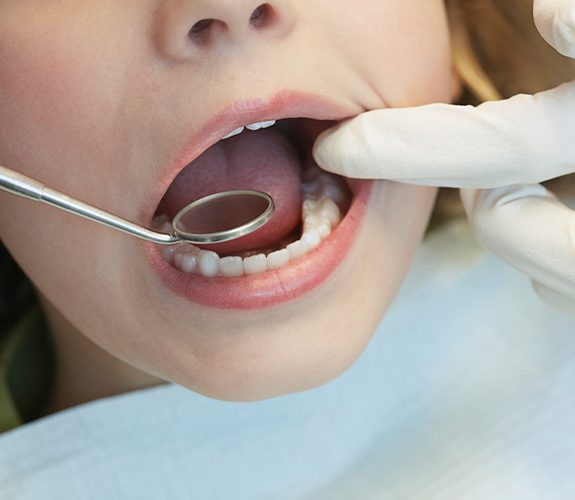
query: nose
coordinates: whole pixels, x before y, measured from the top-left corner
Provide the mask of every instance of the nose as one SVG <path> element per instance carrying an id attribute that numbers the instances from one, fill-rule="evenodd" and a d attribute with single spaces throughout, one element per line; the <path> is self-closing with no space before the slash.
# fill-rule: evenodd
<path id="1" fill-rule="evenodd" d="M 293 27 L 295 20 L 295 15 L 288 0 L 275 0 L 263 3 L 259 0 L 164 0 L 158 12 L 158 21 L 159 31 L 158 35 L 159 47 L 164 56 L 179 59 L 191 57 L 198 49 L 203 50 L 233 48 L 244 45 L 258 38 L 263 39 L 279 38 L 287 35 Z"/>

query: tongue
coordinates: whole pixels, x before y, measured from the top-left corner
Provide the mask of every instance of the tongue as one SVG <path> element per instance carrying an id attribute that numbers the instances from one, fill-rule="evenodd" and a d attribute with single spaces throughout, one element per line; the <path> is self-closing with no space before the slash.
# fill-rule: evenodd
<path id="1" fill-rule="evenodd" d="M 176 178 L 166 193 L 158 208 L 157 214 L 166 214 L 172 219 L 179 210 L 192 201 L 217 192 L 239 189 L 255 189 L 269 193 L 274 199 L 276 210 L 271 220 L 260 229 L 253 233 L 233 241 L 209 245 L 202 245 L 202 248 L 216 251 L 222 255 L 272 246 L 294 230 L 300 222 L 301 214 L 301 170 L 300 161 L 296 152 L 284 136 L 274 129 L 266 129 L 255 132 L 246 131 L 238 136 L 218 142 L 185 168 Z"/>

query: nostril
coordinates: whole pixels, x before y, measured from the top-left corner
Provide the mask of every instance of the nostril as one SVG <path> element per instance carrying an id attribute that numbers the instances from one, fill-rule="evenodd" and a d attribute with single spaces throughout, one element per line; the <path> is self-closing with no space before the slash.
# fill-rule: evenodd
<path id="1" fill-rule="evenodd" d="M 189 31 L 188 36 L 195 44 L 200 45 L 205 45 L 209 43 L 212 36 L 213 31 L 220 25 L 224 28 L 224 23 L 216 19 L 208 18 L 210 19 L 203 19 L 195 23 Z"/>
<path id="2" fill-rule="evenodd" d="M 258 28 L 266 26 L 271 20 L 273 16 L 273 11 L 271 6 L 267 3 L 261 5 L 254 10 L 251 16 L 249 21 L 252 26 Z"/>
<path id="3" fill-rule="evenodd" d="M 209 46 L 214 40 L 218 33 L 222 33 L 234 27 L 233 25 L 228 26 L 225 22 L 219 19 L 211 18 L 205 18 L 196 22 L 188 32 L 188 37 L 195 45 L 202 46 Z M 258 29 L 267 27 L 273 23 L 276 17 L 276 13 L 270 4 L 264 3 L 257 7 L 252 13 L 249 19 L 249 25 L 254 28 Z"/>
<path id="4" fill-rule="evenodd" d="M 199 21 L 194 24 L 190 31 L 191 34 L 195 34 L 196 35 L 204 32 L 209 29 L 212 25 L 214 21 L 214 19 L 204 19 Z"/>

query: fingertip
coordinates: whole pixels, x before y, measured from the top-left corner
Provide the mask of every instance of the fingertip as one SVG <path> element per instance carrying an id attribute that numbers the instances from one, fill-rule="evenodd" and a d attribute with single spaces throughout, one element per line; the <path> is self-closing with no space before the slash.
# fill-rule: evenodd
<path id="1" fill-rule="evenodd" d="M 323 167 L 326 163 L 325 154 L 326 156 L 326 142 L 330 134 L 330 129 L 322 132 L 316 139 L 313 145 L 312 150 L 312 155 L 314 159 L 318 166 Z"/>
<path id="2" fill-rule="evenodd" d="M 337 132 L 341 124 L 338 124 L 326 130 L 319 134 L 319 135 L 316 139 L 312 148 L 312 155 L 317 164 L 322 168 L 329 171 L 334 171 L 329 167 L 333 165 L 335 160 L 338 156 L 338 143 Z"/>
<path id="3" fill-rule="evenodd" d="M 568 57 L 575 58 L 575 0 L 535 0 L 533 9 L 535 22 L 536 27 L 543 38 L 561 54 Z"/>

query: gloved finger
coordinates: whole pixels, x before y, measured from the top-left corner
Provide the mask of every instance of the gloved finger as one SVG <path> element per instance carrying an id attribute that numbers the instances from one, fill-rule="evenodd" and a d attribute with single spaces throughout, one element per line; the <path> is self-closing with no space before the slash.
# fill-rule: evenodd
<path id="1" fill-rule="evenodd" d="M 313 152 L 318 165 L 328 171 L 355 178 L 388 179 L 422 185 L 469 188 L 488 188 L 513 184 L 533 184 L 575 171 L 575 143 L 573 132 L 575 125 L 575 83 L 566 83 L 554 89 L 532 95 L 517 95 L 507 100 L 486 102 L 476 107 L 444 104 L 433 104 L 412 108 L 394 108 L 367 112 L 322 133 L 316 141 Z"/>
<path id="2" fill-rule="evenodd" d="M 475 235 L 480 244 L 540 284 L 575 302 L 575 212 L 566 207 L 555 195 L 540 185 L 518 185 L 490 190 L 461 190 L 461 197 L 467 214 Z"/>
<path id="3" fill-rule="evenodd" d="M 534 14 L 535 24 L 541 35 L 544 39 L 560 53 L 571 58 L 575 58 L 575 0 L 534 0 Z"/>

